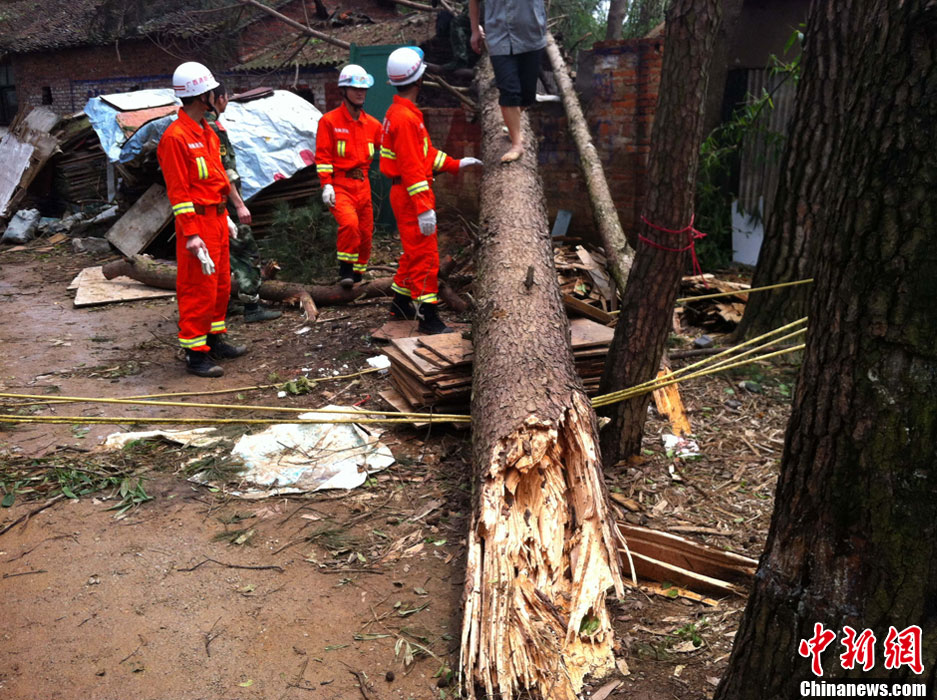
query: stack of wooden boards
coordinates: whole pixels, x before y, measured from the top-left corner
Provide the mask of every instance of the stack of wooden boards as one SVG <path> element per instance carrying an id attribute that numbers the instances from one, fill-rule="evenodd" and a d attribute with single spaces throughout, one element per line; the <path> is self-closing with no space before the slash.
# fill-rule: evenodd
<path id="1" fill-rule="evenodd" d="M 408 337 L 392 339 L 385 352 L 391 362 L 390 375 L 397 391 L 410 409 L 433 406 L 447 411 L 465 408 L 470 400 L 473 352 L 472 342 L 457 333 L 437 335 Z M 577 370 L 584 383 L 588 393 L 595 394 L 597 388 L 614 330 L 584 317 L 570 320 L 572 350 Z"/>

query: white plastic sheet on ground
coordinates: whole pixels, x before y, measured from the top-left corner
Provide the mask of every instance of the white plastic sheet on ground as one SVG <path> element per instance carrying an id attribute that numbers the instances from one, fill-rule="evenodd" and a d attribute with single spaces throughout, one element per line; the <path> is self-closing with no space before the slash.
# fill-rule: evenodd
<path id="1" fill-rule="evenodd" d="M 276 89 L 272 95 L 242 103 L 230 102 L 222 118 L 236 153 L 243 198 L 247 200 L 264 188 L 281 179 L 286 179 L 314 162 L 316 131 L 321 112 L 308 101 L 291 92 Z M 156 144 L 175 116 L 164 117 L 145 124 L 127 140 L 117 120 L 119 110 L 99 96 L 89 100 L 84 109 L 110 161 L 124 163 L 133 160 L 147 144 Z M 151 104 L 172 96 L 172 89 L 166 88 L 132 93 L 140 104 Z"/>
<path id="2" fill-rule="evenodd" d="M 319 424 L 275 424 L 258 434 L 241 436 L 232 451 L 232 457 L 242 461 L 246 469 L 237 476 L 245 486 L 230 493 L 246 498 L 262 498 L 284 494 L 309 492 L 327 489 L 352 489 L 362 485 L 370 474 L 383 470 L 394 463 L 395 459 L 389 448 L 379 441 L 383 431 L 371 425 L 366 427 L 353 423 Z M 350 415 L 317 412 L 299 415 L 304 419 L 348 419 Z M 344 408 L 349 407 L 328 406 L 324 410 Z"/>
<path id="3" fill-rule="evenodd" d="M 205 427 L 186 430 L 158 430 L 116 433 L 107 436 L 104 442 L 104 448 L 123 448 L 130 442 L 147 440 L 160 439 L 180 444 L 186 447 L 210 447 L 224 440 L 223 436 L 213 435 L 217 430 L 213 427 Z"/>

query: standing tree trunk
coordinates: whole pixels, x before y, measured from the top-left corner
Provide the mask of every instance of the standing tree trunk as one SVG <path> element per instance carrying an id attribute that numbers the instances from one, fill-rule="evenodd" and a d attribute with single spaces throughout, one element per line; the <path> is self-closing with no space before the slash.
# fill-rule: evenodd
<path id="1" fill-rule="evenodd" d="M 720 0 L 675 0 L 668 14 L 660 92 L 653 128 L 643 217 L 650 225 L 642 225 L 640 242 L 622 301 L 622 308 L 600 386 L 600 393 L 609 393 L 652 379 L 658 372 L 666 338 L 672 326 L 672 312 L 693 240 L 692 228 L 694 192 L 711 50 L 719 24 Z M 605 463 L 611 464 L 639 451 L 650 394 L 612 405 L 609 411 L 611 422 L 602 432 L 602 451 Z M 681 230 L 678 236 L 658 229 Z"/>
<path id="2" fill-rule="evenodd" d="M 462 639 L 462 666 L 471 698 L 477 681 L 490 696 L 511 700 L 527 687 L 552 700 L 575 700 L 586 674 L 601 675 L 614 667 L 612 632 L 606 606 L 608 588 L 623 592 L 616 552 L 617 533 L 608 510 L 597 441 L 597 422 L 573 365 L 568 326 L 556 280 L 541 181 L 537 173 L 536 143 L 525 116 L 523 123 L 525 150 L 521 159 L 511 164 L 497 164 L 505 145 L 490 64 L 486 59 L 479 78 L 482 109 L 483 155 L 487 164 L 481 188 L 482 226 L 476 256 L 477 309 L 473 325 L 473 461 L 476 484 L 475 505 L 468 540 L 465 606 Z"/>
<path id="3" fill-rule="evenodd" d="M 810 640 L 818 622 L 837 636 L 821 658 L 824 678 L 871 677 L 926 682 L 928 697 L 933 697 L 937 659 L 937 388 L 935 277 L 937 262 L 937 158 L 937 60 L 932 39 L 937 33 L 937 5 L 931 0 L 816 0 L 812 7 L 803 56 L 802 96 L 826 96 L 822 125 L 798 119 L 794 142 L 802 148 L 812 142 L 800 132 L 818 128 L 836 137 L 835 149 L 797 151 L 792 155 L 818 183 L 813 206 L 817 270 L 804 363 L 797 386 L 766 549 L 735 643 L 727 673 L 715 696 L 727 700 L 798 697 L 799 681 L 811 678 L 811 659 L 799 657 L 800 640 Z M 844 625 L 860 633 L 869 628 L 876 637 L 874 671 L 844 670 L 839 664 Z M 924 632 L 918 646 L 924 675 L 903 664 L 891 670 L 886 666 L 889 626 L 901 632 L 916 624 Z"/>
<path id="4" fill-rule="evenodd" d="M 829 117 L 837 108 L 836 101 L 842 98 L 826 91 L 822 81 L 801 79 L 798 84 L 790 130 L 779 166 L 781 173 L 773 206 L 765 224 L 764 237 L 752 283 L 753 288 L 806 279 L 812 276 L 816 255 L 812 246 L 818 211 L 819 195 L 824 186 L 831 160 L 841 147 L 839 136 Z M 752 338 L 807 315 L 813 285 L 796 285 L 750 295 L 743 317 L 734 335 L 737 340 Z"/>
<path id="5" fill-rule="evenodd" d="M 620 40 L 622 37 L 623 25 L 625 17 L 628 12 L 629 0 L 610 0 L 608 14 L 605 40 Z"/>

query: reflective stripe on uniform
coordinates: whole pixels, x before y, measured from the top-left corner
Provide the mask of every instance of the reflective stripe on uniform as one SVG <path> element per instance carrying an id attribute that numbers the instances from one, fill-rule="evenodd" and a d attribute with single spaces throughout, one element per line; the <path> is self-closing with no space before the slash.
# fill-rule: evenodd
<path id="1" fill-rule="evenodd" d="M 187 339 L 179 338 L 179 342 L 182 347 L 186 349 L 189 349 L 207 344 L 207 335 L 202 335 L 195 338 Z"/>
<path id="2" fill-rule="evenodd" d="M 391 287 L 392 291 L 403 295 L 408 297 L 412 296 L 410 290 L 399 285 L 394 282 Z"/>
<path id="3" fill-rule="evenodd" d="M 428 181 L 424 180 L 413 184 L 407 188 L 407 191 L 410 196 L 414 196 L 419 193 L 426 191 L 430 189 Z"/>
<path id="4" fill-rule="evenodd" d="M 180 202 L 172 207 L 174 216 L 178 216 L 184 214 L 190 213 L 195 214 L 195 208 L 193 202 Z"/>
<path id="5" fill-rule="evenodd" d="M 424 157 L 428 154 L 429 142 L 429 138 L 425 136 L 423 140 L 423 149 Z"/>
<path id="6" fill-rule="evenodd" d="M 438 303 L 438 297 L 436 293 L 430 293 L 414 298 L 414 301 L 420 303 Z"/>
<path id="7" fill-rule="evenodd" d="M 353 271 L 356 272 L 363 273 L 367 270 L 367 266 L 368 265 L 364 264 L 355 263 L 354 265 L 353 263 Z"/>
<path id="8" fill-rule="evenodd" d="M 203 180 L 208 179 L 209 175 L 208 169 L 206 161 L 204 157 L 196 157 L 195 160 L 198 172 L 198 179 Z"/>
<path id="9" fill-rule="evenodd" d="M 440 171 L 444 166 L 447 158 L 447 154 L 439 150 L 434 160 L 433 169 L 436 171 Z"/>
<path id="10" fill-rule="evenodd" d="M 369 156 L 372 158 L 375 152 L 375 147 L 373 142 L 368 142 L 368 148 Z"/>
<path id="11" fill-rule="evenodd" d="M 338 140 L 336 146 L 336 150 L 339 157 L 345 157 L 346 153 L 346 140 Z"/>
<path id="12" fill-rule="evenodd" d="M 396 157 L 396 153 L 389 149 L 385 147 L 381 147 L 380 154 L 382 158 L 394 159 L 395 161 Z"/>
<path id="13" fill-rule="evenodd" d="M 318 173 L 332 173 L 334 169 L 332 164 L 317 164 L 316 169 Z"/>
<path id="14" fill-rule="evenodd" d="M 350 262 L 354 263 L 358 257 L 358 252 L 338 252 L 337 255 L 339 261 L 346 262 Z"/>
<path id="15" fill-rule="evenodd" d="M 226 330 L 226 324 L 224 320 L 221 321 L 213 322 L 212 321 L 210 331 L 215 334 L 227 331 Z"/>

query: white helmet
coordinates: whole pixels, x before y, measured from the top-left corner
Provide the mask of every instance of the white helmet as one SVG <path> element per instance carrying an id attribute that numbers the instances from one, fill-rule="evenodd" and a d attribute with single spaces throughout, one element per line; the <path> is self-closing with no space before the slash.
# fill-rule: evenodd
<path id="1" fill-rule="evenodd" d="M 416 82 L 423 74 L 426 68 L 423 58 L 423 51 L 417 47 L 403 47 L 395 50 L 389 55 L 387 63 L 387 72 L 390 84 L 397 86 L 407 85 Z"/>
<path id="2" fill-rule="evenodd" d="M 374 78 L 369 74 L 361 66 L 354 64 L 349 64 L 342 69 L 339 76 L 338 83 L 338 87 L 348 87 L 369 89 L 374 85 Z"/>
<path id="3" fill-rule="evenodd" d="M 173 75 L 173 88 L 176 97 L 185 97 L 201 95 L 219 86 L 209 69 L 198 62 L 187 62 L 178 66 Z"/>

